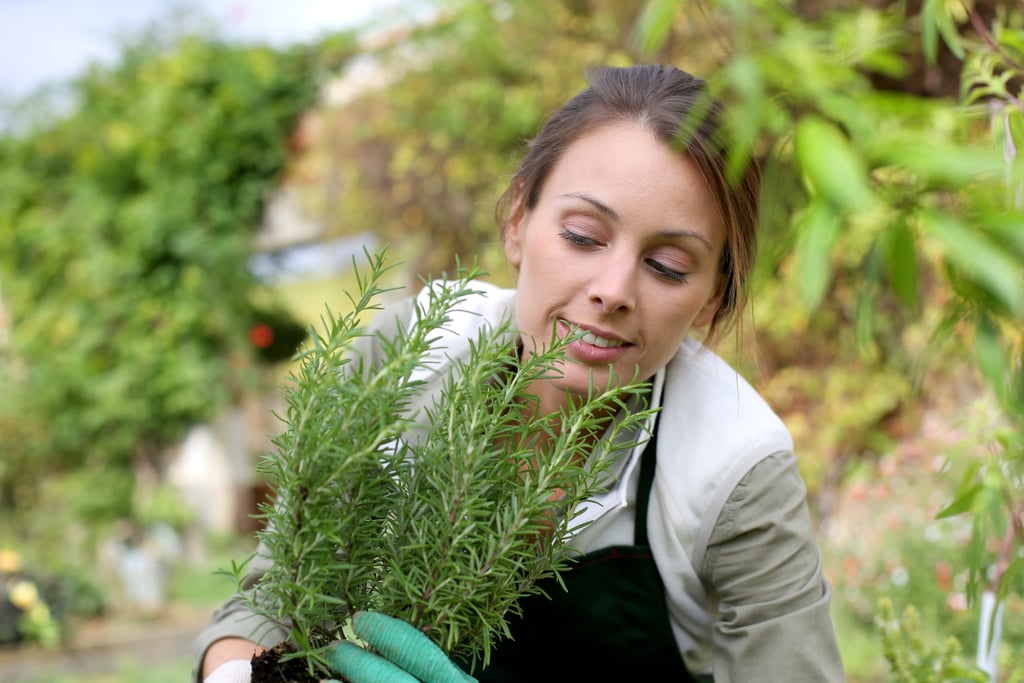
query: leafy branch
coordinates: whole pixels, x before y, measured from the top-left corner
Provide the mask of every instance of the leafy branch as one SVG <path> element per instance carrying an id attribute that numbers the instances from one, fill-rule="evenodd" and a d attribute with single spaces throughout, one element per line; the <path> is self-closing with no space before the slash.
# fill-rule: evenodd
<path id="1" fill-rule="evenodd" d="M 576 518 L 583 502 L 603 490 L 609 464 L 616 454 L 635 445 L 653 411 L 645 407 L 646 383 L 593 387 L 586 400 L 572 400 L 557 414 L 540 415 L 529 386 L 556 374 L 569 339 L 553 336 L 542 351 L 520 358 L 517 337 L 508 320 L 480 328 L 464 357 L 452 358 L 452 369 L 430 403 L 422 397 L 439 357 L 431 350 L 452 320 L 452 313 L 472 293 L 477 271 L 460 271 L 458 280 L 431 287 L 425 303 L 416 307 L 417 323 L 402 327 L 394 340 L 379 339 L 383 355 L 372 367 L 348 352 L 356 338 L 367 334 L 362 322 L 382 293 L 383 251 L 369 258 L 369 275 L 361 277 L 351 312 L 341 317 L 325 316 L 323 326 L 299 357 L 299 368 L 286 392 L 285 430 L 273 440 L 277 450 L 259 466 L 275 489 L 276 502 L 261 509 L 266 528 L 258 534 L 273 564 L 249 599 L 254 610 L 270 620 L 291 624 L 291 636 L 313 667 L 327 643 L 343 637 L 349 616 L 359 610 L 381 611 L 414 624 L 446 650 L 487 662 L 492 645 L 507 632 L 505 618 L 521 597 L 538 591 L 536 580 L 563 572 L 572 561 L 566 539 L 582 527 Z M 603 434 L 607 448 L 591 457 L 590 452 Z"/>
<path id="2" fill-rule="evenodd" d="M 878 602 L 875 624 L 882 641 L 884 656 L 891 666 L 893 683 L 915 683 L 929 681 L 940 681 L 944 683 L 968 683 L 972 681 L 986 683 L 989 679 L 986 673 L 964 661 L 962 644 L 954 637 L 948 637 L 941 647 L 930 645 L 922 636 L 921 629 L 922 623 L 921 614 L 912 606 L 906 606 L 902 616 L 898 616 L 890 599 L 884 598 Z"/>

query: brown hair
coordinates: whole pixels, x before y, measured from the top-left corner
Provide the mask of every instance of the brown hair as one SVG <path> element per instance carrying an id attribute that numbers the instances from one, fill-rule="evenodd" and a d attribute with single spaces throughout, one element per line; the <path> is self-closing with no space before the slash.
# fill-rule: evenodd
<path id="1" fill-rule="evenodd" d="M 726 159 L 728 149 L 722 137 L 722 104 L 708 93 L 705 81 L 674 67 L 666 65 L 638 65 L 624 68 L 603 67 L 586 72 L 589 87 L 572 98 L 553 115 L 529 144 L 528 150 L 497 205 L 496 218 L 503 232 L 510 220 L 535 207 L 547 177 L 569 146 L 585 134 L 602 126 L 623 121 L 637 123 L 649 129 L 656 138 L 681 150 L 694 162 L 706 182 L 719 209 L 726 233 L 726 240 L 719 267 L 721 303 L 709 325 L 707 340 L 715 339 L 733 324 L 744 302 L 746 286 L 755 256 L 761 171 L 752 161 L 736 181 L 727 178 Z"/>

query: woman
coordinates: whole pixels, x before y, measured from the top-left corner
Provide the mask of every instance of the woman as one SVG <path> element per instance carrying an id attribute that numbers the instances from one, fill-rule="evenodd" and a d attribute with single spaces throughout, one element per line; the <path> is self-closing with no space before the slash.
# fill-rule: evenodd
<path id="1" fill-rule="evenodd" d="M 525 353 L 547 340 L 554 325 L 559 334 L 584 333 L 568 347 L 561 374 L 535 387 L 542 410 L 557 411 L 568 393 L 581 395 L 612 376 L 652 378 L 651 404 L 662 408 L 652 427 L 653 439 L 617 462 L 618 476 L 589 525 L 572 540 L 581 560 L 565 575 L 568 590 L 523 602 L 523 618 L 510 624 L 515 639 L 500 642 L 488 668 L 474 673 L 480 681 L 563 679 L 717 681 L 845 681 L 829 613 L 830 596 L 789 434 L 781 421 L 749 385 L 690 333 L 703 330 L 705 344 L 720 337 L 736 319 L 754 256 L 759 174 L 754 166 L 735 184 L 727 179 L 718 103 L 708 97 L 704 82 L 670 66 L 644 65 L 591 72 L 590 86 L 557 111 L 534 140 L 498 205 L 504 248 L 519 277 L 515 291 L 491 289 L 463 307 L 493 320 L 512 309 Z M 208 680 L 225 681 L 253 655 L 251 614 L 236 600 L 222 609 L 196 643 L 203 656 L 197 673 L 219 672 Z M 409 300 L 378 316 L 375 323 L 385 335 L 412 314 Z M 262 645 L 277 643 L 283 634 L 270 632 Z"/>

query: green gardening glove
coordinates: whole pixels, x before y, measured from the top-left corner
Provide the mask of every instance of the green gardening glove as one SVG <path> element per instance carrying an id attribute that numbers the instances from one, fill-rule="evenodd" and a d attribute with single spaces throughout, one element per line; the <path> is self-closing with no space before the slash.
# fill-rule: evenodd
<path id="1" fill-rule="evenodd" d="M 423 633 L 407 622 L 376 612 L 356 612 L 353 617 L 352 630 L 379 654 L 375 654 L 349 641 L 338 641 L 328 649 L 326 656 L 333 669 L 351 683 L 477 683 L 475 678 L 467 674 L 450 660 L 448 656 Z"/>

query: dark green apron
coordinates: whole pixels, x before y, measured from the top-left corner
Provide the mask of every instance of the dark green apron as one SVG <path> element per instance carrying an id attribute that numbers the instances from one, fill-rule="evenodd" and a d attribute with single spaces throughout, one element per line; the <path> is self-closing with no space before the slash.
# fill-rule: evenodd
<path id="1" fill-rule="evenodd" d="M 513 638 L 498 642 L 487 668 L 473 672 L 480 683 L 510 683 L 583 680 L 590 682 L 663 680 L 683 683 L 695 681 L 684 664 L 670 626 L 663 583 L 652 556 L 647 537 L 647 507 L 656 464 L 656 433 L 645 447 L 641 459 L 633 546 L 612 546 L 582 556 L 562 577 L 568 590 L 564 591 L 553 578 L 542 583 L 550 599 L 541 595 L 530 595 L 521 601 L 523 618 L 512 617 L 509 625 Z"/>

